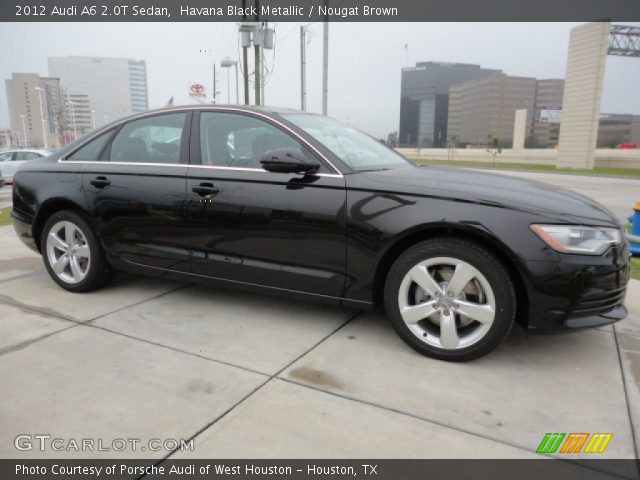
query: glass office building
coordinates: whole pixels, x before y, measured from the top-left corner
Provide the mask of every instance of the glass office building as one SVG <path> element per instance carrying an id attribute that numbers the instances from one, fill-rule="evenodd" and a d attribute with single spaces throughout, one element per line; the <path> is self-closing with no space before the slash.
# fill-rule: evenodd
<path id="1" fill-rule="evenodd" d="M 415 67 L 410 67 L 402 69 L 399 139 L 399 144 L 406 146 L 441 147 L 446 146 L 449 103 L 449 89 L 451 85 L 488 75 L 501 73 L 500 70 L 483 69 L 479 65 L 454 63 L 430 62 L 418 62 Z"/>

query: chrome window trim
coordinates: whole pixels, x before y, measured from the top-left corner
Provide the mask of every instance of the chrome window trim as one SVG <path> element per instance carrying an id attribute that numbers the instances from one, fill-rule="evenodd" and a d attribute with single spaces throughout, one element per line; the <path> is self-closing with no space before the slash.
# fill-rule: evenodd
<path id="1" fill-rule="evenodd" d="M 197 165 L 184 164 L 168 163 L 133 162 L 122 162 L 100 161 L 78 160 L 66 160 L 58 159 L 57 163 L 72 164 L 88 164 L 111 165 L 147 166 L 167 167 L 198 168 L 221 170 L 248 171 L 263 173 L 274 173 L 258 168 L 239 167 L 219 166 Z M 312 176 L 340 178 L 344 178 L 342 175 L 322 173 L 316 173 Z"/>
<path id="2" fill-rule="evenodd" d="M 110 126 L 110 128 L 117 128 L 126 123 L 147 117 L 173 112 L 178 113 L 182 111 L 198 110 L 203 111 L 217 111 L 222 112 L 229 111 L 246 113 L 273 122 L 292 135 L 309 148 L 325 161 L 336 173 L 332 174 L 316 174 L 320 176 L 343 177 L 343 175 L 337 167 L 323 154 L 318 149 L 296 132 L 281 122 L 267 115 L 252 110 L 235 107 L 204 107 L 200 105 L 193 105 L 174 109 L 158 110 L 142 113 L 138 115 L 132 116 L 121 122 Z M 67 158 L 91 141 L 107 131 L 105 130 L 100 130 L 69 152 L 59 158 L 57 163 L 98 163 L 103 164 L 107 163 L 119 165 L 139 165 L 184 166 L 191 166 L 195 167 L 240 170 L 265 171 L 261 169 L 251 169 L 236 167 L 206 166 L 200 165 L 146 163 L 138 162 L 82 161 L 80 160 L 67 160 Z"/>

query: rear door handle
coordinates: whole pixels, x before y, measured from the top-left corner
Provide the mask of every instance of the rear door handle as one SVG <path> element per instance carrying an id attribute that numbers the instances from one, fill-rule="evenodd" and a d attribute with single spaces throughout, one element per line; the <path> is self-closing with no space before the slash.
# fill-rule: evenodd
<path id="1" fill-rule="evenodd" d="M 191 191 L 202 197 L 212 196 L 218 194 L 221 190 L 210 183 L 203 183 L 193 187 Z"/>
<path id="2" fill-rule="evenodd" d="M 90 184 L 97 188 L 104 188 L 110 185 L 111 181 L 107 179 L 107 178 L 103 176 L 99 176 L 90 181 Z"/>

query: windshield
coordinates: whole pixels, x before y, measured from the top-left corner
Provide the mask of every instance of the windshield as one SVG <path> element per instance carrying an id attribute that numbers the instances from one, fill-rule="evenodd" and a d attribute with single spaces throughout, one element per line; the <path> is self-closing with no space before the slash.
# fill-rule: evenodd
<path id="1" fill-rule="evenodd" d="M 377 169 L 402 165 L 406 165 L 407 161 L 403 157 L 368 135 L 336 120 L 318 115 L 310 114 L 283 114 L 285 118 L 302 129 L 325 146 L 346 164 L 355 170 Z"/>

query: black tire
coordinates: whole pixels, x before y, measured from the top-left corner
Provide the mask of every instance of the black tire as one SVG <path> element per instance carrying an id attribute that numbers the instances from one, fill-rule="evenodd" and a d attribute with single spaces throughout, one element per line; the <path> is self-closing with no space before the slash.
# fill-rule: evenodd
<path id="1" fill-rule="evenodd" d="M 502 263 L 489 251 L 476 243 L 455 237 L 437 237 L 416 244 L 403 253 L 393 264 L 387 276 L 384 293 L 385 310 L 395 330 L 404 342 L 421 354 L 441 360 L 460 362 L 476 359 L 489 353 L 501 344 L 508 335 L 513 325 L 516 309 L 516 296 L 512 279 Z M 412 268 L 421 263 L 439 257 L 452 257 L 467 263 L 480 272 L 491 288 L 495 303 L 495 312 L 492 322 L 479 341 L 463 348 L 449 349 L 432 345 L 422 340 L 419 336 L 429 337 L 428 333 L 417 334 L 405 322 L 400 311 L 399 303 L 403 297 L 399 297 L 401 285 L 406 276 Z M 472 320 L 466 320 L 470 322 L 469 331 L 476 325 Z M 434 328 L 430 323 L 424 329 Z M 456 321 L 456 326 L 460 320 L 459 315 Z M 421 329 L 424 323 L 419 323 Z"/>
<path id="2" fill-rule="evenodd" d="M 86 220 L 79 214 L 70 210 L 62 210 L 55 213 L 48 218 L 43 227 L 40 240 L 41 251 L 44 263 L 49 274 L 56 283 L 66 290 L 77 293 L 88 292 L 100 288 L 113 278 L 115 273 L 107 262 L 104 252 L 93 230 Z M 83 279 L 74 283 L 66 281 L 59 276 L 54 270 L 49 258 L 47 240 L 52 229 L 60 222 L 69 222 L 77 227 L 86 240 L 90 255 L 90 261 L 86 263 L 85 275 Z"/>

